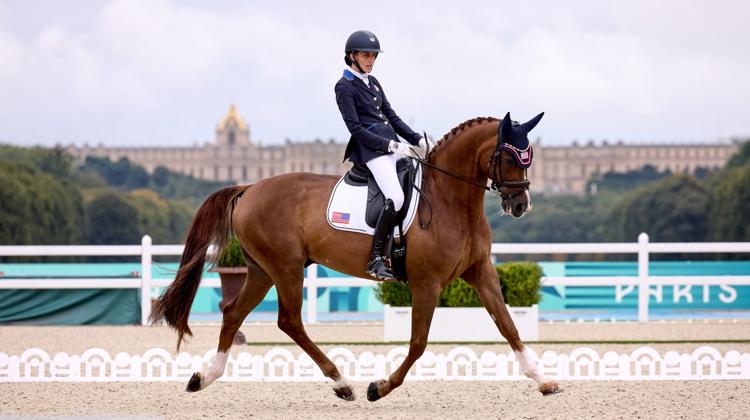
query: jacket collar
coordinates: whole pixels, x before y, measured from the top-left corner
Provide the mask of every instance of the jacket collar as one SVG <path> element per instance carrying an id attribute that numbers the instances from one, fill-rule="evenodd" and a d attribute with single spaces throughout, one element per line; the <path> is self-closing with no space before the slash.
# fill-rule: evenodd
<path id="1" fill-rule="evenodd" d="M 352 81 L 357 77 L 348 69 L 344 69 L 343 73 L 343 77 L 346 79 L 350 81 Z"/>
<path id="2" fill-rule="evenodd" d="M 361 89 L 363 89 L 368 92 L 369 95 L 372 95 L 372 90 L 360 78 L 355 75 L 349 70 L 345 69 L 343 73 L 343 77 L 351 82 L 356 86 Z M 375 82 L 376 89 L 379 90 L 379 88 L 373 76 L 368 76 L 371 85 Z"/>

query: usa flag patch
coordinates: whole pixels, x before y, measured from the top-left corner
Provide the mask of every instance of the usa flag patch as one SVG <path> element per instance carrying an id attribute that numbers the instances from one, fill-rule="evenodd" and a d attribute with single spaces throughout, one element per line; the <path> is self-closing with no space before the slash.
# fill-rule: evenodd
<path id="1" fill-rule="evenodd" d="M 333 212 L 332 215 L 332 222 L 337 223 L 345 224 L 349 224 L 350 220 L 350 213 Z"/>

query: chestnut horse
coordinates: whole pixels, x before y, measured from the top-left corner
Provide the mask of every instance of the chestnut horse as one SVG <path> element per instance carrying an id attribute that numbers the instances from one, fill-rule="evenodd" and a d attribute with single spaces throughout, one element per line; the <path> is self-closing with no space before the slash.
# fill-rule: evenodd
<path id="1" fill-rule="evenodd" d="M 326 221 L 327 201 L 339 177 L 304 173 L 291 173 L 265 179 L 251 186 L 234 186 L 217 191 L 206 200 L 196 214 L 189 231 L 176 278 L 154 305 L 150 318 L 154 322 L 162 318 L 178 332 L 178 349 L 185 334 L 191 335 L 188 320 L 189 311 L 199 285 L 209 246 L 224 247 L 232 231 L 239 240 L 248 269 L 246 280 L 236 299 L 225 306 L 217 352 L 206 371 L 194 373 L 187 386 L 188 392 L 201 390 L 223 375 L 230 347 L 243 320 L 263 299 L 271 286 L 276 286 L 279 304 L 278 327 L 292 338 L 333 382 L 335 395 L 346 400 L 354 400 L 354 390 L 334 364 L 307 335 L 302 320 L 303 268 L 313 261 L 354 277 L 369 278 L 365 272 L 372 237 L 358 233 L 334 230 Z M 531 163 L 531 151 L 526 134 L 537 124 L 543 113 L 523 125 L 512 121 L 508 113 L 502 121 L 492 118 L 476 118 L 462 123 L 443 137 L 428 155 L 422 185 L 423 197 L 431 203 L 420 208 L 420 219 L 431 221 L 411 228 L 406 235 L 409 244 L 406 265 L 413 301 L 411 335 L 408 353 L 401 366 L 386 379 L 370 383 L 366 396 L 371 402 L 382 398 L 402 384 L 409 370 L 425 350 L 432 318 L 441 290 L 459 275 L 475 288 L 483 304 L 516 355 L 524 374 L 537 382 L 541 393 L 546 395 L 559 391 L 559 385 L 543 375 L 524 347 L 504 302 L 496 270 L 490 259 L 491 231 L 484 212 L 484 197 L 488 179 L 501 196 L 503 211 L 518 218 L 530 208 L 526 170 Z"/>

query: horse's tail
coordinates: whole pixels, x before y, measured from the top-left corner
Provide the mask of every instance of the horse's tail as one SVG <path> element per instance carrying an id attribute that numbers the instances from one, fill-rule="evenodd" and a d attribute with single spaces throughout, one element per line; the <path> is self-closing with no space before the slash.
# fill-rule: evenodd
<path id="1" fill-rule="evenodd" d="M 178 332 L 177 351 L 180 347 L 185 334 L 192 337 L 192 332 L 188 325 L 188 316 L 200 282 L 209 246 L 214 245 L 217 250 L 221 250 L 229 240 L 231 228 L 231 213 L 233 209 L 234 200 L 250 186 L 233 186 L 218 191 L 210 195 L 201 206 L 195 216 L 188 232 L 178 271 L 174 280 L 154 304 L 150 313 L 149 320 L 152 324 L 164 317 L 167 324 Z M 213 255 L 212 261 L 219 257 L 219 251 Z"/>

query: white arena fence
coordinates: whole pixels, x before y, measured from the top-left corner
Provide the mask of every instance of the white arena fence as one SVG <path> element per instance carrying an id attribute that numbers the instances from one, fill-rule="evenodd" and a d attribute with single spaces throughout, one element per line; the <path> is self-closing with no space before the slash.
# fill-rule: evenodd
<path id="1" fill-rule="evenodd" d="M 689 353 L 667 352 L 663 355 L 651 347 L 641 347 L 626 355 L 610 351 L 600 355 L 591 348 L 581 347 L 568 353 L 544 352 L 538 360 L 538 366 L 547 377 L 559 380 L 624 380 L 628 381 L 677 380 L 750 380 L 750 353 L 740 353 L 733 350 L 723 354 L 713 347 L 700 347 Z M 59 352 L 53 356 L 38 348 L 33 348 L 16 357 L 0 352 L 0 382 L 90 382 L 187 381 L 195 371 L 204 371 L 216 351 L 212 350 L 203 355 L 193 355 L 183 352 L 173 357 L 171 353 L 161 348 L 153 348 L 140 355 L 132 355 L 122 352 L 113 357 L 103 349 L 92 348 L 77 356 Z M 414 364 L 407 377 L 411 380 L 513 381 L 526 379 L 513 353 L 500 353 L 485 351 L 479 354 L 466 347 L 456 347 L 445 354 L 428 351 Z M 321 371 L 307 354 L 301 353 L 297 356 L 284 348 L 275 348 L 263 355 L 244 352 L 229 357 L 222 381 L 263 381 L 294 382 L 327 381 Z M 407 355 L 408 347 L 398 347 L 385 354 L 361 353 L 357 355 L 344 348 L 332 348 L 327 354 L 346 378 L 356 381 L 370 381 L 382 378 L 395 371 Z M 536 355 L 531 348 L 527 348 L 536 360 Z"/>
<path id="2" fill-rule="evenodd" d="M 638 276 L 588 277 L 543 277 L 543 286 L 615 286 L 628 291 L 638 286 L 638 321 L 649 321 L 649 292 L 651 286 L 710 285 L 750 285 L 750 276 L 649 276 L 649 256 L 653 253 L 750 253 L 750 242 L 659 243 L 651 243 L 646 233 L 640 233 L 637 243 L 596 243 L 528 244 L 494 243 L 491 249 L 492 255 L 534 254 L 638 254 Z M 167 287 L 173 279 L 152 279 L 152 257 L 182 255 L 184 245 L 152 245 L 151 237 L 145 234 L 140 245 L 88 246 L 67 245 L 63 246 L 0 246 L 0 256 L 141 256 L 140 277 L 96 279 L 88 278 L 0 280 L 0 289 L 77 289 L 100 288 L 128 288 L 141 290 L 141 323 L 146 326 L 151 307 L 152 287 Z M 371 280 L 344 277 L 334 278 L 317 278 L 317 267 L 314 263 L 308 270 L 304 283 L 307 290 L 307 323 L 317 323 L 317 289 L 321 287 L 361 287 L 374 285 Z M 219 279 L 203 279 L 201 287 L 220 287 Z"/>

